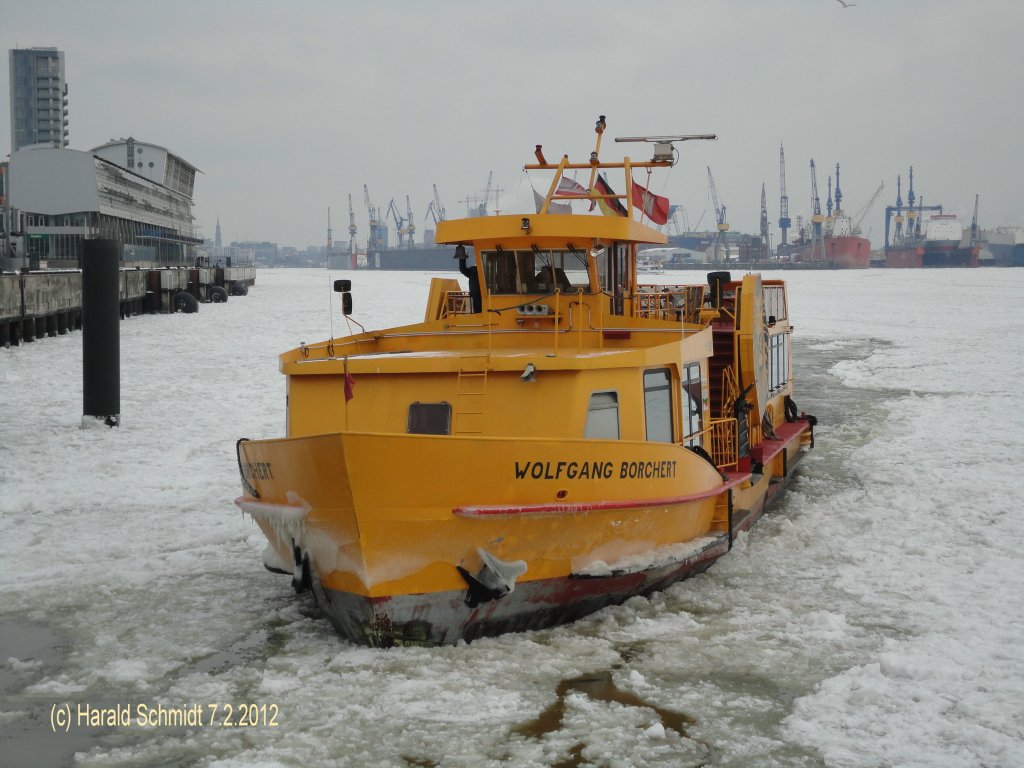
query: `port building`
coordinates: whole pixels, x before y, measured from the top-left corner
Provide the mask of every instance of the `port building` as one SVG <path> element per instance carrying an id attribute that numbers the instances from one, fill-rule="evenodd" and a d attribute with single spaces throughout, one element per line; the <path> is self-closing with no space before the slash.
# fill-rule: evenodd
<path id="1" fill-rule="evenodd" d="M 25 258 L 31 268 L 80 267 L 84 240 L 95 238 L 114 239 L 121 244 L 124 266 L 175 266 L 193 263 L 202 240 L 194 226 L 192 194 L 198 168 L 163 147 L 131 138 L 114 140 L 86 152 L 36 143 L 12 153 L 6 178 L 8 204 L 16 213 L 10 229 L 21 233 L 22 242 L 14 242 L 16 255 Z"/>

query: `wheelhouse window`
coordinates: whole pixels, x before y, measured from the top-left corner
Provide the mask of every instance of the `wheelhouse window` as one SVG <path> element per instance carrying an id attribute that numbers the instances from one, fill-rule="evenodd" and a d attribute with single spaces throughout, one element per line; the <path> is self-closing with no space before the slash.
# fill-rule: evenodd
<path id="1" fill-rule="evenodd" d="M 674 442 L 671 403 L 671 376 L 668 368 L 643 371 L 644 397 L 647 441 L 659 442 Z"/>
<path id="2" fill-rule="evenodd" d="M 412 434 L 422 434 L 445 435 L 450 434 L 452 411 L 451 404 L 447 402 L 433 403 L 413 402 L 409 407 L 407 425 L 407 433 Z"/>
<path id="3" fill-rule="evenodd" d="M 617 392 L 608 391 L 591 393 L 584 437 L 594 439 L 619 439 L 619 409 Z"/>
<path id="4" fill-rule="evenodd" d="M 580 290 L 589 291 L 589 275 L 587 271 L 587 260 L 585 251 L 571 247 L 565 249 L 551 249 L 509 250 L 497 249 L 483 252 L 484 276 L 488 291 L 493 295 L 550 294 L 557 290 L 563 293 L 574 293 Z"/>
<path id="5" fill-rule="evenodd" d="M 702 398 L 702 390 L 700 374 L 700 367 L 698 363 L 689 363 L 684 365 L 681 378 L 683 419 L 684 444 L 688 446 L 699 446 L 701 441 L 699 435 L 702 429 L 702 417 L 703 413 Z"/>

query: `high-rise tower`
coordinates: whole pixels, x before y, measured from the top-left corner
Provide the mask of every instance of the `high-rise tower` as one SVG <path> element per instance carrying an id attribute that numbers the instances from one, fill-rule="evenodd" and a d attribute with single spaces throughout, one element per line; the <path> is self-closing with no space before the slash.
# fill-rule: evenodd
<path id="1" fill-rule="evenodd" d="M 12 153 L 25 145 L 42 143 L 57 147 L 67 147 L 69 138 L 68 117 L 68 90 L 65 78 L 64 52 L 52 47 L 24 49 L 11 49 L 9 53 L 11 148 Z"/>

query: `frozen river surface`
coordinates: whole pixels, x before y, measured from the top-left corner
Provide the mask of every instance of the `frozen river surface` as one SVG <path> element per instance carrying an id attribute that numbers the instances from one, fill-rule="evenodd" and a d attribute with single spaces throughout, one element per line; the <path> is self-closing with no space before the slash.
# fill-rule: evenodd
<path id="1" fill-rule="evenodd" d="M 367 650 L 341 642 L 310 601 L 261 566 L 262 535 L 230 502 L 240 493 L 233 442 L 283 433 L 284 385 L 275 356 L 289 347 L 330 336 L 330 275 L 319 270 L 261 271 L 250 295 L 188 315 L 138 317 L 121 323 L 122 428 L 81 430 L 81 334 L 71 334 L 0 353 L 0 765 L 167 766 L 769 766 L 1024 766 L 1024 407 L 1024 270 L 877 271 L 788 273 L 796 341 L 797 404 L 820 418 L 816 445 L 782 502 L 705 575 L 565 627 L 437 649 Z M 359 273 L 354 276 L 357 320 L 371 328 L 421 319 L 428 279 L 420 273 Z M 135 719 L 140 707 L 203 708 L 203 725 L 143 727 Z M 75 722 L 85 706 L 130 710 L 130 724 Z M 258 727 L 226 726 L 226 709 L 254 704 Z M 696 282 L 700 272 L 660 275 L 661 282 Z M 51 731 L 69 711 L 72 725 Z M 333 334 L 347 332 L 335 314 Z"/>

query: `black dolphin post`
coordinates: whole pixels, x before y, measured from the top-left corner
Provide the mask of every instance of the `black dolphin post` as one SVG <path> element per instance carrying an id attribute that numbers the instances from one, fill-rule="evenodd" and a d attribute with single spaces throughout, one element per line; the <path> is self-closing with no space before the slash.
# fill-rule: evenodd
<path id="1" fill-rule="evenodd" d="M 120 313 L 119 246 L 117 241 L 105 239 L 84 240 L 82 280 L 83 390 L 83 427 L 90 426 L 94 420 L 110 427 L 118 426 L 120 418 L 120 366 L 119 329 Z"/>

